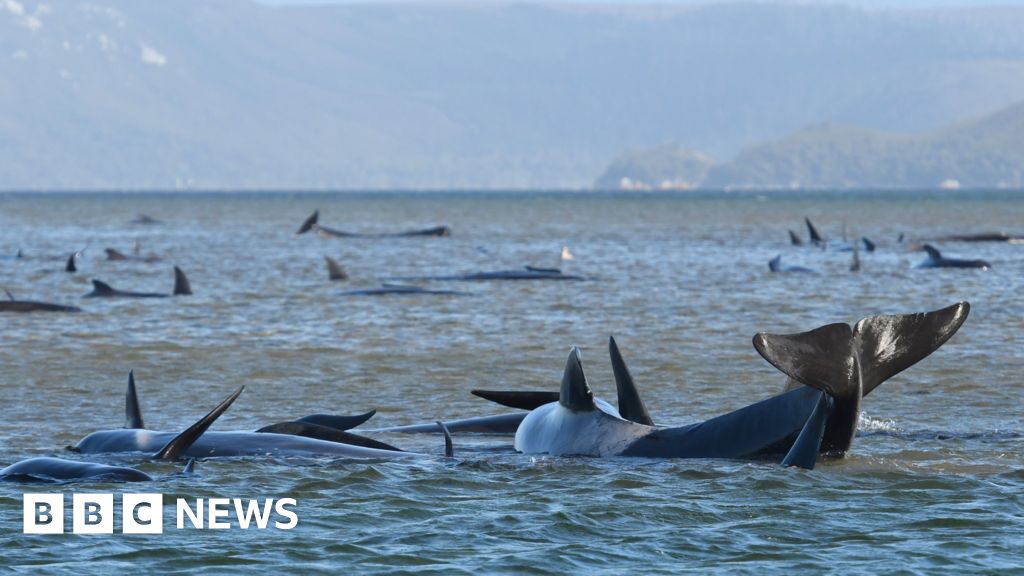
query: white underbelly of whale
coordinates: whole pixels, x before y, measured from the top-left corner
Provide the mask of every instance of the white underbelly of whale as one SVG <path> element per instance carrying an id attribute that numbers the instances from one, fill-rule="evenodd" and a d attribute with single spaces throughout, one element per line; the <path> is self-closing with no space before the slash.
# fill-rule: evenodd
<path id="1" fill-rule="evenodd" d="M 556 402 L 544 405 L 530 412 L 517 429 L 514 446 L 517 451 L 528 454 L 548 454 L 556 456 L 590 456 L 601 457 L 619 454 L 639 438 L 649 434 L 654 428 L 625 420 L 613 413 L 614 409 L 605 403 L 597 400 L 598 409 L 589 411 L 573 411 Z"/>

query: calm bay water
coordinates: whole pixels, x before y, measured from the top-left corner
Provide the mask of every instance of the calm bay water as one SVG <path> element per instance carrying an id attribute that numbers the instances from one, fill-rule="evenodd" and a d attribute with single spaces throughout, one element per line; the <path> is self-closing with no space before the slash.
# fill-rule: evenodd
<path id="1" fill-rule="evenodd" d="M 80 305 L 84 314 L 2 314 L 0 466 L 31 456 L 56 455 L 90 431 L 122 426 L 125 377 L 134 368 L 146 422 L 153 429 L 182 430 L 241 383 L 247 390 L 213 429 L 250 429 L 316 412 L 355 414 L 376 407 L 378 426 L 499 413 L 504 410 L 469 395 L 470 388 L 556 390 L 570 345 L 583 348 L 585 370 L 598 396 L 615 396 L 605 342 L 614 333 L 656 423 L 680 425 L 740 407 L 778 392 L 786 379 L 757 355 L 749 340 L 757 331 L 794 332 L 874 314 L 925 311 L 968 299 L 972 314 L 958 334 L 932 356 L 881 386 L 865 400 L 860 432 L 848 459 L 822 462 L 813 472 L 785 469 L 769 463 L 721 460 L 555 459 L 514 454 L 510 438 L 456 436 L 456 458 L 409 462 L 210 460 L 198 463 L 195 477 L 176 476 L 179 464 L 140 463 L 138 467 L 161 478 L 155 485 L 78 484 L 52 491 L 164 492 L 172 516 L 172 497 L 294 497 L 300 525 L 294 530 L 167 531 L 161 536 L 22 536 L 21 495 L 38 487 L 0 484 L 0 564 L 26 571 L 123 572 L 144 561 L 148 570 L 247 573 L 264 566 L 333 573 L 346 569 L 367 573 L 641 573 L 795 571 L 849 573 L 1020 572 L 1024 563 L 1024 351 L 1023 244 L 941 244 L 946 256 L 988 259 L 991 270 L 914 270 L 923 255 L 895 243 L 899 232 L 915 237 L 996 230 L 1024 233 L 1024 200 L 1009 193 L 867 193 L 683 195 L 510 194 L 0 195 L 0 283 L 18 297 Z M 474 296 L 342 297 L 343 290 L 376 286 L 382 278 L 557 265 L 563 244 L 576 256 L 562 267 L 595 280 L 576 283 L 436 283 Z M 856 274 L 848 272 L 850 254 L 789 246 L 786 229 L 803 230 L 805 214 L 827 235 L 867 235 L 879 244 Z M 446 224 L 454 230 L 450 238 L 328 239 L 292 233 L 315 207 L 324 225 L 356 232 L 388 232 Z M 160 300 L 82 300 L 93 277 L 123 289 L 171 292 L 174 263 L 189 275 L 195 296 Z M 407 449 L 443 455 L 440 436 L 378 436 Z M 161 262 L 108 262 L 103 247 L 129 252 L 135 239 Z M 818 269 L 818 275 L 769 275 L 766 261 L 779 253 L 785 262 Z M 323 256 L 343 262 L 352 280 L 328 283 Z M 61 272 L 68 253 L 85 248 L 77 275 Z M 150 226 L 128 223 L 141 211 L 164 221 Z"/>

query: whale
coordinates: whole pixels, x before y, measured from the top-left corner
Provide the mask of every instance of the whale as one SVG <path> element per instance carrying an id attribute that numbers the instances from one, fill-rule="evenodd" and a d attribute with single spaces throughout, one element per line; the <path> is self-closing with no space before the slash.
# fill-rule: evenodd
<path id="1" fill-rule="evenodd" d="M 943 309 L 925 313 L 868 317 L 853 326 L 839 322 L 796 334 L 756 334 L 752 343 L 763 358 L 789 377 L 789 383 L 782 393 L 740 409 L 700 423 L 675 427 L 656 426 L 642 421 L 633 407 L 617 409 L 594 396 L 584 375 L 579 348 L 573 347 L 565 368 L 557 402 L 546 403 L 530 411 L 515 433 L 514 448 L 521 453 L 560 456 L 631 456 L 665 458 L 781 458 L 780 464 L 812 469 L 820 455 L 842 458 L 849 451 L 856 431 L 861 399 L 889 378 L 927 357 L 957 332 L 969 314 L 970 304 L 962 302 Z M 617 386 L 636 391 L 627 371 L 615 370 Z"/>
<path id="2" fill-rule="evenodd" d="M 781 255 L 778 255 L 769 261 L 769 270 L 773 273 L 817 273 L 813 269 L 801 266 L 789 265 L 782 265 L 781 260 Z"/>
<path id="3" fill-rule="evenodd" d="M 139 245 L 136 243 L 133 254 L 129 255 L 112 248 L 105 248 L 104 250 L 109 261 L 132 261 L 137 262 L 152 263 L 160 261 L 162 259 L 154 254 L 145 255 L 145 257 L 139 253 Z"/>
<path id="4" fill-rule="evenodd" d="M 345 296 L 373 296 L 396 295 L 437 295 L 466 296 L 473 295 L 469 293 L 461 291 L 429 289 L 417 286 L 384 283 L 377 288 L 351 290 L 340 293 Z"/>
<path id="5" fill-rule="evenodd" d="M 876 244 L 867 237 L 862 237 L 857 241 L 850 243 L 846 241 L 845 226 L 844 222 L 844 232 L 842 241 L 834 241 L 825 239 L 809 219 L 805 216 L 805 223 L 808 230 L 809 238 L 809 244 L 822 249 L 830 249 L 834 251 L 845 252 L 853 250 L 855 244 L 860 243 L 866 252 L 874 252 L 876 248 Z M 794 231 L 789 230 L 790 242 L 793 245 L 802 245 L 803 243 Z"/>
<path id="6" fill-rule="evenodd" d="M 557 268 L 547 268 L 527 266 L 522 269 L 510 270 L 488 271 L 453 275 L 431 276 L 403 277 L 392 278 L 392 280 L 407 281 L 481 281 L 504 280 L 516 281 L 531 280 L 554 281 L 581 281 L 587 279 L 582 276 L 566 274 Z"/>
<path id="7" fill-rule="evenodd" d="M 172 294 L 160 293 L 126 291 L 117 289 L 104 282 L 95 279 L 91 280 L 93 287 L 93 291 L 85 295 L 86 298 L 164 298 L 172 296 L 187 295 L 191 295 L 192 291 L 188 280 L 184 273 L 179 267 L 174 266 L 175 282 Z"/>
<path id="8" fill-rule="evenodd" d="M 139 213 L 136 218 L 130 221 L 129 224 L 142 225 L 148 225 L 160 224 L 164 223 L 160 220 L 143 213 Z"/>
<path id="9" fill-rule="evenodd" d="M 393 233 L 351 233 L 323 226 L 318 223 L 319 211 L 315 210 L 302 224 L 296 232 L 297 236 L 313 230 L 322 237 L 341 238 L 386 238 L 409 237 L 446 237 L 451 235 L 450 227 L 442 225 L 429 228 Z"/>
<path id="10" fill-rule="evenodd" d="M 934 238 L 933 240 L 939 242 L 994 242 L 1017 243 L 1024 243 L 1024 235 L 1016 235 L 1001 231 L 999 232 L 989 232 L 966 234 L 955 234 Z"/>
<path id="11" fill-rule="evenodd" d="M 0 481 L 17 482 L 25 483 L 30 482 L 41 483 L 45 482 L 58 483 L 85 481 L 133 482 L 154 481 L 153 477 L 142 471 L 128 467 L 50 457 L 36 457 L 20 461 L 0 470 Z M 189 474 L 193 472 L 195 459 L 190 459 L 182 473 Z"/>
<path id="12" fill-rule="evenodd" d="M 8 300 L 0 300 L 0 312 L 13 312 L 17 313 L 40 312 L 80 312 L 83 310 L 78 307 L 45 302 L 25 300 L 18 300 L 12 295 L 10 291 L 5 290 L 6 295 L 8 296 Z"/>
<path id="13" fill-rule="evenodd" d="M 927 253 L 927 258 L 914 267 L 921 269 L 932 268 L 974 268 L 987 269 L 992 267 L 987 261 L 978 259 L 973 260 L 950 258 L 945 257 L 933 246 L 929 244 L 925 244 L 920 248 Z"/>
<path id="14" fill-rule="evenodd" d="M 372 416 L 372 412 L 363 415 L 348 417 L 314 414 L 295 421 L 274 424 L 255 431 L 207 431 L 184 450 L 183 455 L 196 458 L 237 457 L 273 457 L 379 459 L 411 459 L 434 458 L 434 455 L 403 451 L 384 443 L 350 434 L 344 434 L 340 428 L 351 428 L 364 422 Z M 145 429 L 133 376 L 130 371 L 126 405 L 125 428 L 97 431 L 90 433 L 69 449 L 74 452 L 88 454 L 130 453 L 150 452 L 174 433 Z M 450 433 L 443 424 L 437 422 L 436 429 L 446 435 L 446 456 L 452 456 Z"/>

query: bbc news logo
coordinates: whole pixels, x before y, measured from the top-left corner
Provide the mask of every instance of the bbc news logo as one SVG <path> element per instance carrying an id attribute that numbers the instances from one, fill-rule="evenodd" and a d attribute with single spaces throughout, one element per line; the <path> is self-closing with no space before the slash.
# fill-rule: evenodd
<path id="1" fill-rule="evenodd" d="M 271 527 L 283 530 L 294 529 L 298 523 L 298 516 L 294 509 L 298 505 L 294 498 L 273 499 L 199 498 L 191 502 L 183 498 L 178 498 L 175 505 L 176 529 L 230 529 L 236 526 L 241 529 L 267 529 Z M 121 520 L 121 534 L 160 534 L 164 532 L 164 495 L 159 493 L 121 494 L 120 507 L 115 507 L 114 494 L 72 494 L 71 518 L 72 532 L 76 534 L 114 534 L 115 516 L 119 511 Z M 23 532 L 27 534 L 65 534 L 65 494 L 24 493 L 23 498 Z"/>

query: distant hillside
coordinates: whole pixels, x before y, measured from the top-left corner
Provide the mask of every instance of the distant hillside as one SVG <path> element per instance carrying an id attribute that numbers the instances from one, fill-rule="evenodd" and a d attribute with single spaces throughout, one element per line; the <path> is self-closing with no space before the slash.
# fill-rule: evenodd
<path id="1" fill-rule="evenodd" d="M 734 187 L 873 188 L 928 188 L 941 186 L 1024 188 L 1024 101 L 986 117 L 962 122 L 937 132 L 916 136 L 886 133 L 844 126 L 824 125 L 811 128 L 782 139 L 751 147 L 740 153 L 735 160 L 712 168 L 700 186 L 712 188 Z"/>
<path id="2" fill-rule="evenodd" d="M 830 3 L 716 3 L 712 6 L 590 3 L 554 6 L 528 2 L 409 2 L 273 7 L 243 0 L 93 1 L 0 0 L 0 189 L 109 188 L 469 188 L 584 187 L 622 152 L 669 142 L 719 158 L 734 158 L 741 149 L 823 122 L 908 133 L 934 131 L 953 122 L 995 111 L 1024 97 L 1024 7 L 881 11 L 853 9 Z M 731 181 L 764 176 L 736 163 L 734 175 L 717 170 L 708 176 Z"/>
<path id="3" fill-rule="evenodd" d="M 693 187 L 705 180 L 708 171 L 714 164 L 714 159 L 698 151 L 689 150 L 673 145 L 666 145 L 654 149 L 631 152 L 615 160 L 597 180 L 593 186 L 598 189 L 685 189 Z"/>

